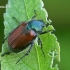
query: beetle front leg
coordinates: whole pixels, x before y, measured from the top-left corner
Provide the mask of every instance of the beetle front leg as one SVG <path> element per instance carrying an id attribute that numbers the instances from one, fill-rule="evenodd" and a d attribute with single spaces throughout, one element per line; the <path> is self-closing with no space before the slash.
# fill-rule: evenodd
<path id="1" fill-rule="evenodd" d="M 36 15 L 36 10 L 34 10 L 35 15 L 31 18 L 34 19 L 35 18 L 37 14 Z"/>
<path id="2" fill-rule="evenodd" d="M 29 54 L 32 48 L 34 43 L 32 42 L 28 51 L 21 57 L 20 58 L 16 63 L 17 64 L 21 59 Z"/>
<path id="3" fill-rule="evenodd" d="M 38 37 L 38 43 L 41 47 L 42 52 L 45 58 L 45 54 L 43 50 L 42 43 L 41 39 Z"/>
<path id="4" fill-rule="evenodd" d="M 56 31 L 54 30 L 49 30 L 47 31 L 46 31 L 39 33 L 40 35 L 43 34 L 50 32 Z"/>

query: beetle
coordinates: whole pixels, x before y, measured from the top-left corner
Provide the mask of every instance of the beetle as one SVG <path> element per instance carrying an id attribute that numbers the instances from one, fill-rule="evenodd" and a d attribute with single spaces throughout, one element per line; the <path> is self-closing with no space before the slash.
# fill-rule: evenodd
<path id="1" fill-rule="evenodd" d="M 8 37 L 8 42 L 9 48 L 12 52 L 16 52 L 17 53 L 27 48 L 28 47 L 29 47 L 28 51 L 17 61 L 17 63 L 24 57 L 28 55 L 32 48 L 34 44 L 35 39 L 38 38 L 38 44 L 40 45 L 42 52 L 45 58 L 44 50 L 43 52 L 42 42 L 39 36 L 39 35 L 47 33 L 51 31 L 52 31 L 54 30 L 43 31 L 43 28 L 48 26 L 47 25 L 47 24 L 44 23 L 43 20 L 37 20 L 35 19 L 36 15 L 36 12 L 34 11 L 35 14 L 32 18 L 32 19 L 27 22 L 23 22 L 12 31 L 4 40 L 5 43 L 5 41 Z M 6 52 L 3 54 L 1 55 L 4 56 L 5 54 L 9 54 L 11 52 Z M 17 22 L 18 22 L 16 18 L 14 16 L 13 19 L 14 17 Z"/>

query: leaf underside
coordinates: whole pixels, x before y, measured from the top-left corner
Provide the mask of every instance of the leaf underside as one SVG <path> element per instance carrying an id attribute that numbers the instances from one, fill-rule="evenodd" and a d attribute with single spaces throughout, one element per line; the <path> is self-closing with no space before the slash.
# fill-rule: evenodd
<path id="1" fill-rule="evenodd" d="M 40 36 L 41 40 L 42 38 L 43 45 L 43 49 L 45 53 L 46 56 L 45 59 L 40 48 L 40 46 L 39 46 L 35 44 L 35 45 L 32 49 L 28 56 L 24 57 L 18 64 L 16 64 L 17 60 L 23 55 L 24 55 L 24 54 L 28 49 L 28 48 L 25 50 L 18 53 L 12 53 L 9 55 L 4 55 L 6 56 L 2 57 L 1 66 L 1 70 L 58 70 L 58 69 L 57 65 L 54 65 L 53 67 L 53 63 L 54 59 L 58 59 L 56 60 L 60 61 L 60 51 L 59 42 L 58 44 L 57 39 L 55 35 L 50 33 L 50 32 L 48 33 Z M 21 23 L 22 22 L 24 22 L 30 20 L 34 15 L 34 10 L 36 10 L 36 15 L 37 13 L 36 19 L 43 19 L 44 22 L 48 22 L 47 17 L 48 19 L 48 15 L 46 11 L 43 7 L 44 5 L 42 1 L 40 0 L 8 0 L 8 4 L 6 6 L 6 13 L 4 13 L 4 24 L 5 28 L 4 31 L 5 37 L 7 37 L 9 33 Z M 8 41 L 6 40 L 4 44 L 2 46 L 2 53 L 9 51 L 8 45 Z M 54 29 L 53 26 L 52 27 L 51 25 L 47 27 L 47 30 Z M 13 19 L 12 17 L 15 17 L 20 23 L 18 23 L 14 20 Z"/>

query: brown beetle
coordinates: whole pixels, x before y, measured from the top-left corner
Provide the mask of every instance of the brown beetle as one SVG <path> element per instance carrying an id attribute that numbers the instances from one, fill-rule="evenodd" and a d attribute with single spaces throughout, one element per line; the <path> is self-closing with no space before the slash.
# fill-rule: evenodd
<path id="1" fill-rule="evenodd" d="M 45 57 L 45 55 L 42 48 L 42 42 L 40 38 L 39 37 L 39 33 L 41 35 L 42 34 L 49 33 L 47 32 L 54 31 L 54 30 L 43 31 L 43 28 L 48 26 L 41 20 L 37 20 L 33 19 L 35 17 L 35 15 L 32 19 L 33 20 L 31 20 L 27 22 L 22 22 L 22 24 L 21 24 L 10 33 L 9 36 L 8 36 L 3 40 L 5 41 L 8 37 L 8 44 L 11 51 L 15 52 L 19 52 L 23 50 L 29 46 L 30 44 L 30 47 L 28 51 L 17 61 L 17 63 L 24 57 L 29 54 L 30 51 L 33 46 L 34 42 L 34 41 L 36 38 L 37 36 L 38 40 L 38 43 L 41 47 L 42 52 L 44 55 Z M 11 52 L 6 52 L 3 54 L 1 55 L 4 56 L 5 54 L 9 54 Z M 16 19 L 16 18 L 15 17 L 15 19 Z"/>

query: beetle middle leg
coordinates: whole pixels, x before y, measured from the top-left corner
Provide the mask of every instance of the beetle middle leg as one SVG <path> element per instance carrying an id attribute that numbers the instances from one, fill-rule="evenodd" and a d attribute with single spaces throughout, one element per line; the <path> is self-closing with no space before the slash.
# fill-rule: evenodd
<path id="1" fill-rule="evenodd" d="M 42 43 L 41 39 L 38 37 L 38 43 L 41 47 L 42 52 L 45 58 L 45 54 L 43 50 Z"/>
<path id="2" fill-rule="evenodd" d="M 29 54 L 34 44 L 33 41 L 30 45 L 30 47 L 28 51 L 21 57 L 20 58 L 16 63 L 17 64 L 21 59 Z"/>
<path id="3" fill-rule="evenodd" d="M 10 35 L 8 35 L 5 39 L 4 37 L 3 44 L 5 41 L 9 36 Z"/>

